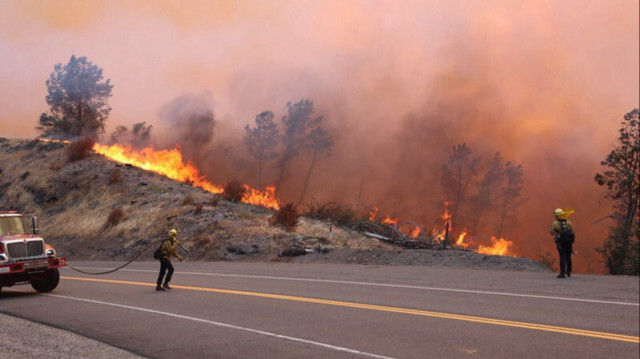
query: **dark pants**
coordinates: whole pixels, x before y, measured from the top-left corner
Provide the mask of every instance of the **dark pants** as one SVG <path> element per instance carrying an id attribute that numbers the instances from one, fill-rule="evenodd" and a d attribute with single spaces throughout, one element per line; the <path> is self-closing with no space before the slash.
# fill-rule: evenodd
<path id="1" fill-rule="evenodd" d="M 165 284 L 168 284 L 171 280 L 173 272 L 174 272 L 174 268 L 170 260 L 165 258 L 161 258 L 160 261 L 161 267 L 160 265 L 160 270 L 159 275 L 157 281 L 157 286 L 159 286 L 163 283 L 163 279 L 166 272 L 166 277 L 164 281 L 164 285 Z"/>
<path id="2" fill-rule="evenodd" d="M 563 244 L 557 244 L 559 254 L 560 264 L 560 274 L 570 274 L 572 270 L 572 243 L 567 243 Z"/>

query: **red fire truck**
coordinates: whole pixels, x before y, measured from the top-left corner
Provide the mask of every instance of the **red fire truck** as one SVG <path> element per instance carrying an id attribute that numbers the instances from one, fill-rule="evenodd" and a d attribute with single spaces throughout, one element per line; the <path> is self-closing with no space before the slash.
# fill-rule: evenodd
<path id="1" fill-rule="evenodd" d="M 55 249 L 44 241 L 38 234 L 37 220 L 36 216 L 31 216 L 31 228 L 29 228 L 28 222 L 23 215 L 14 211 L 0 212 L 0 289 L 18 284 L 30 284 L 37 292 L 50 292 L 58 286 L 60 276 L 58 268 L 66 266 L 65 259 L 57 257 Z"/>

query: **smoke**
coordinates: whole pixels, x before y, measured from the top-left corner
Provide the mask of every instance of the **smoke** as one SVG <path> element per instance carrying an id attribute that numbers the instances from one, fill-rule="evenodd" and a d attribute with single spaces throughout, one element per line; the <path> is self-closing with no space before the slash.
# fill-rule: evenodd
<path id="1" fill-rule="evenodd" d="M 34 136 L 38 116 L 47 110 L 45 82 L 56 63 L 67 61 L 71 54 L 88 57 L 114 85 L 108 133 L 118 124 L 146 123 L 153 126 L 153 134 L 162 147 L 182 146 L 186 156 L 217 184 L 235 177 L 256 187 L 256 170 L 242 143 L 243 129 L 260 111 L 271 110 L 277 119 L 285 115 L 285 103 L 309 98 L 334 140 L 333 156 L 318 163 L 310 182 L 308 197 L 321 203 L 331 201 L 380 207 L 380 212 L 430 226 L 438 224 L 445 199 L 440 183 L 442 167 L 454 145 L 464 142 L 486 162 L 498 151 L 506 159 L 524 166 L 524 200 L 505 234 L 519 254 L 535 258 L 544 251 L 556 255 L 548 230 L 554 208 L 574 206 L 578 256 L 574 263 L 578 271 L 602 271 L 599 255 L 592 250 L 606 238 L 606 221 L 590 224 L 608 213 L 611 204 L 603 200 L 592 178 L 614 144 L 622 115 L 638 106 L 639 91 L 638 2 L 633 0 L 610 2 L 577 0 L 524 2 L 500 0 L 455 2 L 383 1 L 192 1 L 182 6 L 173 1 L 58 2 L 9 0 L 0 2 L 0 109 L 0 136 Z M 303 154 L 295 160 L 279 193 L 286 202 L 299 199 L 310 158 Z M 277 173 L 276 163 L 267 163 L 264 181 L 274 180 Z M 486 216 L 486 235 L 490 237 L 493 217 Z"/>
<path id="2" fill-rule="evenodd" d="M 214 136 L 214 128 L 215 122 L 209 94 L 183 94 L 162 107 L 159 112 L 158 116 L 162 123 L 161 127 L 163 130 L 159 135 L 159 139 L 160 147 L 167 147 L 172 148 L 176 145 L 180 146 L 186 159 L 192 161 L 196 165 L 204 161 L 203 155 L 207 150 Z"/>

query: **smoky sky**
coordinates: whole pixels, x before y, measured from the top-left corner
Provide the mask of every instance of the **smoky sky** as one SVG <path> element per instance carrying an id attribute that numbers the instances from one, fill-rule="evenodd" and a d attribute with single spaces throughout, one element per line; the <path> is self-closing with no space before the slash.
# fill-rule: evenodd
<path id="1" fill-rule="evenodd" d="M 573 206 L 578 238 L 576 264 L 580 271 L 600 271 L 602 266 L 593 248 L 604 242 L 607 221 L 591 224 L 611 210 L 593 178 L 602 160 L 614 146 L 623 114 L 639 106 L 639 4 L 636 0 L 600 1 L 579 0 L 526 2 L 501 0 L 439 1 L 188 1 L 35 1 L 3 0 L 0 5 L 0 137 L 34 137 L 38 116 L 47 110 L 45 82 L 56 63 L 66 63 L 72 54 L 88 57 L 114 85 L 107 134 L 120 124 L 151 123 L 157 143 L 165 147 L 181 143 L 188 155 L 213 182 L 221 183 L 235 177 L 257 186 L 255 167 L 242 145 L 243 128 L 265 109 L 273 112 L 279 123 L 287 103 L 310 98 L 334 140 L 333 156 L 318 163 L 306 197 L 319 202 L 335 201 L 373 205 L 405 220 L 437 225 L 442 209 L 441 167 L 454 145 L 464 142 L 486 162 L 497 152 L 524 167 L 524 199 L 507 235 L 518 253 L 534 257 L 543 251 L 555 254 L 548 231 L 554 208 Z M 310 159 L 303 154 L 292 164 L 281 192 L 284 200 L 297 200 Z M 277 170 L 274 162 L 265 167 L 265 182 L 273 181 Z"/>

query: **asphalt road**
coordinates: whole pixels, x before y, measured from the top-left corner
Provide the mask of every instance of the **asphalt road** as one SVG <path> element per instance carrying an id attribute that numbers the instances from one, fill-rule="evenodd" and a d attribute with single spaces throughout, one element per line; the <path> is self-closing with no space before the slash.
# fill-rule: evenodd
<path id="1" fill-rule="evenodd" d="M 172 291 L 158 292 L 154 290 L 158 266 L 157 262 L 136 262 L 122 270 L 108 275 L 87 275 L 65 268 L 58 288 L 50 294 L 38 294 L 28 286 L 5 287 L 0 294 L 0 313 L 60 328 L 146 357 L 157 358 L 432 358 L 549 358 L 639 358 L 639 277 L 580 275 L 558 280 L 553 273 L 486 271 L 436 267 L 363 266 L 272 263 L 176 263 Z M 90 272 L 118 267 L 118 262 L 75 262 L 74 266 Z"/>

